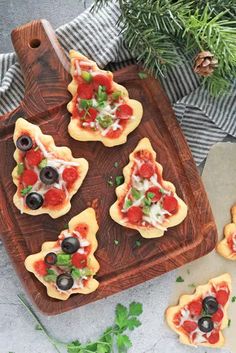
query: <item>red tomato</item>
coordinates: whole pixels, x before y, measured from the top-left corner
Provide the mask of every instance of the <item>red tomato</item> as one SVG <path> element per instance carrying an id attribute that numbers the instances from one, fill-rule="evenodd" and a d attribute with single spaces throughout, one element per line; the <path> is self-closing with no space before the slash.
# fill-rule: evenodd
<path id="1" fill-rule="evenodd" d="M 155 197 L 151 198 L 152 202 L 156 202 L 160 200 L 163 195 L 160 191 L 160 188 L 156 187 L 151 187 L 147 190 L 146 195 L 146 197 L 148 193 L 151 193 L 155 195 L 153 196 Z"/>
<path id="2" fill-rule="evenodd" d="M 35 262 L 33 266 L 34 266 L 34 269 L 37 273 L 38 274 L 41 276 L 43 276 L 47 275 L 47 271 L 48 267 L 46 263 L 42 260 L 39 260 Z"/>
<path id="3" fill-rule="evenodd" d="M 226 304 L 229 298 L 229 293 L 225 290 L 220 289 L 220 291 L 219 289 L 216 293 L 216 298 L 217 302 L 223 306 Z"/>
<path id="4" fill-rule="evenodd" d="M 93 109 L 92 107 L 88 109 L 88 113 L 87 113 L 85 118 L 87 122 L 91 122 L 95 121 L 96 118 L 98 114 L 98 112 L 94 107 Z M 83 116 L 85 115 L 85 111 L 84 110 L 84 114 Z"/>
<path id="5" fill-rule="evenodd" d="M 219 340 L 219 332 L 215 332 L 213 331 L 208 338 L 208 341 L 210 344 L 214 344 L 218 342 Z"/>
<path id="6" fill-rule="evenodd" d="M 198 326 L 196 322 L 188 320 L 186 320 L 183 324 L 182 326 L 186 332 L 190 333 L 194 331 Z"/>
<path id="7" fill-rule="evenodd" d="M 112 78 L 109 76 L 102 74 L 95 74 L 97 75 L 93 76 L 93 86 L 96 91 L 97 91 L 99 86 L 103 86 L 106 87 L 106 92 L 109 93 L 111 92 L 112 86 Z"/>
<path id="8" fill-rule="evenodd" d="M 176 313 L 173 320 L 173 322 L 177 327 L 180 323 L 181 319 L 181 313 L 179 312 L 180 313 Z"/>
<path id="9" fill-rule="evenodd" d="M 213 323 L 214 322 L 221 322 L 224 316 L 224 314 L 222 310 L 220 309 L 218 309 L 212 316 Z"/>
<path id="10" fill-rule="evenodd" d="M 130 223 L 137 223 L 142 220 L 143 214 L 142 209 L 140 207 L 136 206 L 133 206 L 129 208 L 127 212 L 128 219 Z"/>
<path id="11" fill-rule="evenodd" d="M 72 255 L 71 261 L 73 265 L 74 266 L 81 269 L 82 268 L 86 267 L 87 265 L 87 255 L 85 254 L 76 253 Z"/>
<path id="12" fill-rule="evenodd" d="M 51 188 L 46 192 L 44 196 L 45 200 L 45 204 L 48 205 L 52 206 L 56 206 L 64 202 L 66 196 L 63 190 L 55 188 Z"/>
<path id="13" fill-rule="evenodd" d="M 88 225 L 84 223 L 80 223 L 82 224 L 77 225 L 76 229 L 74 229 L 80 233 L 82 237 L 86 237 L 88 230 Z"/>
<path id="14" fill-rule="evenodd" d="M 163 204 L 163 208 L 169 212 L 173 214 L 176 213 L 178 207 L 178 203 L 175 197 L 166 195 L 164 198 Z"/>
<path id="15" fill-rule="evenodd" d="M 25 157 L 26 160 L 30 167 L 31 166 L 36 166 L 41 162 L 43 158 L 43 154 L 42 153 L 40 149 L 39 151 L 39 149 L 35 151 L 36 150 L 32 149 L 28 151 L 27 150 Z"/>
<path id="16" fill-rule="evenodd" d="M 146 162 L 144 163 L 143 163 L 139 170 L 139 172 L 138 172 L 140 176 L 144 178 L 148 178 L 149 179 L 154 173 L 154 168 L 150 163 Z"/>
<path id="17" fill-rule="evenodd" d="M 22 182 L 26 185 L 33 185 L 37 182 L 38 178 L 37 174 L 32 170 L 24 170 L 23 174 L 22 175 Z"/>
<path id="18" fill-rule="evenodd" d="M 201 314 L 202 310 L 202 302 L 197 300 L 193 301 L 188 305 L 189 312 L 190 310 L 191 315 L 198 316 Z"/>
<path id="19" fill-rule="evenodd" d="M 120 119 L 129 119 L 133 114 L 133 109 L 127 104 L 123 104 L 119 106 L 118 107 L 116 111 L 116 117 Z"/>
<path id="20" fill-rule="evenodd" d="M 93 88 L 92 84 L 84 83 L 82 83 L 78 85 L 77 92 L 79 98 L 86 99 L 91 99 L 93 96 Z"/>
<path id="21" fill-rule="evenodd" d="M 76 168 L 74 167 L 66 167 L 63 171 L 62 176 L 63 180 L 70 184 L 74 183 L 75 181 L 78 177 L 78 172 Z"/>

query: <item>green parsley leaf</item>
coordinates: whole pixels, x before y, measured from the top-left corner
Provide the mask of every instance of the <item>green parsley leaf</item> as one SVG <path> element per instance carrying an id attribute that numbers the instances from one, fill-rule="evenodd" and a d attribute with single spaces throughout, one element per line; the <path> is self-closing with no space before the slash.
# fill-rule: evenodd
<path id="1" fill-rule="evenodd" d="M 118 245 L 119 243 L 119 241 L 115 239 L 114 242 L 115 245 Z"/>
<path id="2" fill-rule="evenodd" d="M 97 348 L 96 352 L 99 353 L 107 353 L 107 345 L 103 343 L 98 343 L 96 348 Z"/>
<path id="3" fill-rule="evenodd" d="M 70 266 L 71 264 L 71 255 L 69 254 L 60 253 L 58 254 L 57 255 L 57 260 L 56 265 L 59 266 Z"/>
<path id="4" fill-rule="evenodd" d="M 85 71 L 81 71 L 81 76 L 84 80 L 85 81 L 88 83 L 90 83 L 92 80 L 92 74 L 89 72 Z"/>
<path id="5" fill-rule="evenodd" d="M 42 159 L 42 160 L 39 164 L 38 166 L 40 170 L 41 169 L 42 169 L 46 167 L 47 165 L 47 159 L 45 158 L 46 159 Z"/>
<path id="6" fill-rule="evenodd" d="M 81 347 L 81 343 L 77 340 L 75 341 L 74 341 L 68 344 L 67 347 L 67 353 L 80 353 L 79 347 Z"/>
<path id="7" fill-rule="evenodd" d="M 125 209 L 126 209 L 132 206 L 133 203 L 132 202 L 130 199 L 127 199 L 125 203 Z"/>
<path id="8" fill-rule="evenodd" d="M 231 323 L 231 319 L 228 319 L 228 327 L 230 327 Z"/>
<path id="9" fill-rule="evenodd" d="M 17 174 L 20 175 L 24 172 L 24 164 L 22 163 L 18 163 L 17 166 Z"/>
<path id="10" fill-rule="evenodd" d="M 147 192 L 147 198 L 151 199 L 154 198 L 155 194 L 151 192 Z"/>
<path id="11" fill-rule="evenodd" d="M 117 342 L 118 352 L 121 353 L 126 352 L 131 346 L 132 348 L 132 344 L 128 336 L 126 335 L 118 335 L 117 338 Z"/>
<path id="12" fill-rule="evenodd" d="M 231 300 L 233 304 L 234 303 L 236 302 L 236 296 L 233 296 Z"/>
<path id="13" fill-rule="evenodd" d="M 132 196 L 137 200 L 141 197 L 141 193 L 137 190 L 134 188 L 132 188 L 131 191 Z"/>
<path id="14" fill-rule="evenodd" d="M 128 320 L 127 321 L 127 325 L 128 329 L 132 331 L 136 328 L 140 326 L 141 324 L 140 320 L 139 320 L 135 317 L 133 317 Z"/>
<path id="15" fill-rule="evenodd" d="M 118 304 L 116 308 L 116 317 L 115 321 L 119 328 L 121 329 L 125 327 L 127 323 L 128 313 L 128 311 L 126 307 L 121 304 Z"/>
<path id="16" fill-rule="evenodd" d="M 80 102 L 80 107 L 83 109 L 87 109 L 91 107 L 92 105 L 92 100 L 88 99 L 81 99 Z"/>
<path id="17" fill-rule="evenodd" d="M 32 189 L 32 186 L 30 185 L 21 190 L 21 194 L 22 196 L 26 196 Z"/>
<path id="18" fill-rule="evenodd" d="M 139 72 L 138 75 L 140 79 L 145 79 L 149 76 L 144 72 Z"/>
<path id="19" fill-rule="evenodd" d="M 124 177 L 122 176 L 116 176 L 115 179 L 116 186 L 118 186 L 122 184 L 123 184 L 124 180 Z"/>
<path id="20" fill-rule="evenodd" d="M 142 304 L 141 303 L 133 302 L 129 305 L 129 314 L 133 316 L 137 316 L 141 315 L 143 311 L 142 306 Z"/>
<path id="21" fill-rule="evenodd" d="M 118 168 L 119 164 L 118 162 L 115 162 L 114 165 L 115 168 Z"/>
<path id="22" fill-rule="evenodd" d="M 176 282 L 180 283 L 185 281 L 184 280 L 181 276 L 180 276 L 176 278 Z"/>

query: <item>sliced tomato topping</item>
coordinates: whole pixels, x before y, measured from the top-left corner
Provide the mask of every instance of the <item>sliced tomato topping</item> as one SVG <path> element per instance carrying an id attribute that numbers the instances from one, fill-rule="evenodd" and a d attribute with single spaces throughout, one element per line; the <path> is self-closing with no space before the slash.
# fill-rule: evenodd
<path id="1" fill-rule="evenodd" d="M 80 83 L 78 86 L 77 91 L 78 97 L 84 99 L 91 99 L 93 96 L 93 88 L 92 84 L 84 83 Z"/>
<path id="2" fill-rule="evenodd" d="M 97 75 L 93 76 L 93 86 L 96 91 L 97 91 L 99 86 L 104 86 L 106 88 L 106 92 L 109 93 L 111 92 L 112 88 L 112 78 L 103 74 L 95 74 Z"/>
<path id="3" fill-rule="evenodd" d="M 147 162 L 146 162 L 144 163 L 143 163 L 138 172 L 140 176 L 144 178 L 148 178 L 149 179 L 154 173 L 154 169 L 153 165 Z"/>
<path id="4" fill-rule="evenodd" d="M 173 321 L 173 322 L 177 327 L 180 323 L 181 319 L 181 313 L 179 312 L 175 314 Z"/>
<path id="5" fill-rule="evenodd" d="M 151 198 L 152 202 L 156 202 L 160 200 L 163 195 L 160 191 L 160 188 L 156 187 L 151 187 L 147 190 L 146 195 L 147 197 L 149 192 L 150 193 L 154 194 L 155 195 Z"/>
<path id="6" fill-rule="evenodd" d="M 216 332 L 213 331 L 208 338 L 208 342 L 211 344 L 214 344 L 218 342 L 220 337 L 219 336 L 219 332 L 217 331 L 218 332 L 214 331 Z"/>
<path id="7" fill-rule="evenodd" d="M 212 316 L 213 323 L 214 322 L 221 322 L 224 316 L 224 314 L 222 310 L 220 309 L 218 309 Z"/>
<path id="8" fill-rule="evenodd" d="M 122 119 L 129 119 L 133 114 L 133 109 L 127 104 L 121 104 L 121 105 L 117 107 L 117 109 L 115 113 L 117 118 Z"/>
<path id="9" fill-rule="evenodd" d="M 217 302 L 223 306 L 226 304 L 229 298 L 229 293 L 225 290 L 221 289 L 217 291 L 216 294 L 216 298 Z"/>
<path id="10" fill-rule="evenodd" d="M 189 333 L 193 332 L 198 326 L 196 322 L 188 320 L 184 321 L 184 322 L 182 326 L 185 331 Z"/>
<path id="11" fill-rule="evenodd" d="M 22 175 L 22 182 L 26 185 L 33 185 L 37 182 L 38 178 L 37 174 L 32 170 L 24 170 L 23 174 Z"/>
<path id="12" fill-rule="evenodd" d="M 25 157 L 26 160 L 30 167 L 31 166 L 36 166 L 41 162 L 43 158 L 43 154 L 42 153 L 40 149 L 39 151 L 39 149 L 35 151 L 36 150 L 32 149 L 28 151 L 27 150 Z"/>
<path id="13" fill-rule="evenodd" d="M 88 109 L 88 111 L 83 110 L 78 114 L 86 120 L 86 122 L 91 122 L 95 121 L 96 118 L 98 114 L 98 112 L 94 107 L 93 109 L 92 107 Z"/>
<path id="14" fill-rule="evenodd" d="M 42 260 L 39 260 L 35 262 L 33 266 L 34 266 L 34 269 L 37 273 L 38 274 L 41 276 L 43 276 L 47 275 L 47 271 L 48 267 L 46 263 Z"/>
<path id="15" fill-rule="evenodd" d="M 65 193 L 63 190 L 55 188 L 51 188 L 46 192 L 44 196 L 45 200 L 45 204 L 48 205 L 52 206 L 56 206 L 63 203 L 66 197 Z"/>
<path id="16" fill-rule="evenodd" d="M 191 315 L 195 316 L 199 316 L 201 314 L 202 310 L 202 302 L 197 300 L 196 301 L 192 301 L 188 306 L 188 308 L 190 312 Z"/>
<path id="17" fill-rule="evenodd" d="M 86 223 L 82 223 L 78 225 L 77 226 L 75 230 L 79 232 L 80 233 L 82 237 L 86 237 L 88 230 L 88 225 Z"/>
<path id="18" fill-rule="evenodd" d="M 74 266 L 81 269 L 82 268 L 86 267 L 87 265 L 87 255 L 85 254 L 76 253 L 72 255 L 71 261 L 73 265 Z"/>
<path id="19" fill-rule="evenodd" d="M 176 198 L 175 197 L 166 195 L 164 198 L 163 204 L 163 208 L 167 211 L 173 214 L 177 212 L 178 207 L 178 203 Z"/>
<path id="20" fill-rule="evenodd" d="M 67 167 L 63 170 L 62 177 L 64 181 L 65 181 L 69 184 L 73 184 L 78 177 L 78 172 L 76 168 L 74 167 Z"/>
<path id="21" fill-rule="evenodd" d="M 130 223 L 137 223 L 141 221 L 143 216 L 143 213 L 141 208 L 137 206 L 133 206 L 129 208 L 127 212 L 128 219 Z"/>

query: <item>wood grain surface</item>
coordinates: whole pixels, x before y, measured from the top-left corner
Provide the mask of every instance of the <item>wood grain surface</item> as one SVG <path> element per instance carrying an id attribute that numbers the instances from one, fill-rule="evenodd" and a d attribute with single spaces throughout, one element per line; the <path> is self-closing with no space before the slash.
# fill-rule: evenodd
<path id="1" fill-rule="evenodd" d="M 69 116 L 65 106 L 70 99 L 67 86 L 71 79 L 68 70 L 69 64 L 61 48 L 49 23 L 44 20 L 29 23 L 13 31 L 12 41 L 19 58 L 26 85 L 25 97 L 16 110 L 0 118 L 0 149 L 1 153 L 0 188 L 1 207 L 0 214 L 0 230 L 5 247 L 23 284 L 40 310 L 49 315 L 57 314 L 105 297 L 160 275 L 206 254 L 214 248 L 217 234 L 214 221 L 204 188 L 186 142 L 167 98 L 157 80 L 151 77 L 141 80 L 138 75 L 140 68 L 131 65 L 115 73 L 115 80 L 129 90 L 130 97 L 142 102 L 144 110 L 143 119 L 139 127 L 129 135 L 127 143 L 117 147 L 107 148 L 98 142 L 79 142 L 72 139 L 67 132 Z M 14 146 L 12 138 L 15 120 L 21 115 L 31 122 L 39 125 L 43 132 L 52 135 L 57 145 L 65 145 L 71 148 L 74 157 L 84 157 L 89 161 L 90 169 L 81 189 L 72 199 L 72 207 L 69 213 L 55 220 L 46 215 L 37 216 L 21 215 L 12 202 L 15 187 L 12 182 L 11 173 L 15 165 L 13 158 Z M 137 231 L 125 228 L 113 222 L 109 215 L 109 207 L 116 199 L 114 187 L 109 186 L 107 181 L 111 176 L 122 175 L 122 169 L 128 162 L 128 156 L 141 138 L 147 136 L 157 153 L 157 159 L 164 167 L 163 177 L 176 185 L 177 193 L 186 203 L 189 208 L 187 217 L 182 224 L 168 230 L 162 238 L 150 240 L 141 238 Z M 64 302 L 53 299 L 47 296 L 45 287 L 31 274 L 24 268 L 24 260 L 28 255 L 39 251 L 44 241 L 55 240 L 61 231 L 72 217 L 91 205 L 95 207 L 99 225 L 98 238 L 99 245 L 96 256 L 102 266 L 96 278 L 100 281 L 100 288 L 90 295 L 74 295 Z M 119 168 L 114 168 L 114 162 L 119 162 Z M 141 246 L 136 245 L 137 240 L 141 241 Z M 114 245 L 116 240 L 120 241 L 118 245 Z"/>

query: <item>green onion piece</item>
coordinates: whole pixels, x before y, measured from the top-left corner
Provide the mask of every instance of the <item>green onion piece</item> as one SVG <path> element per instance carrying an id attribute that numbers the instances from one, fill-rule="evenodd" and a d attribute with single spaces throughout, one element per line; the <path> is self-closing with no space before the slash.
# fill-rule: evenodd
<path id="1" fill-rule="evenodd" d="M 148 192 L 147 194 L 147 198 L 151 199 L 154 198 L 155 194 L 151 192 Z"/>
<path id="2" fill-rule="evenodd" d="M 92 100 L 90 99 L 81 99 L 80 102 L 80 107 L 83 109 L 87 109 L 91 107 L 92 105 Z"/>
<path id="3" fill-rule="evenodd" d="M 113 120 L 111 116 L 107 115 L 103 116 L 101 118 L 101 116 L 96 118 L 96 119 L 101 127 L 103 128 L 107 128 L 113 124 Z"/>
<path id="4" fill-rule="evenodd" d="M 88 83 L 90 83 L 92 80 L 92 74 L 86 71 L 82 71 L 81 73 L 81 77 L 84 78 L 82 79 Z"/>
<path id="5" fill-rule="evenodd" d="M 42 169 L 46 167 L 47 165 L 47 159 L 46 158 L 44 159 L 40 162 L 38 166 L 40 170 L 41 169 Z"/>
<path id="6" fill-rule="evenodd" d="M 81 270 L 77 268 L 73 268 L 71 272 L 71 274 L 73 278 L 73 279 L 77 279 L 82 277 Z"/>
<path id="7" fill-rule="evenodd" d="M 124 177 L 122 176 L 116 176 L 115 180 L 116 186 L 117 186 L 121 185 L 124 181 Z"/>
<path id="8" fill-rule="evenodd" d="M 143 213 L 148 216 L 150 212 L 150 207 L 148 206 L 144 206 L 142 209 Z"/>
<path id="9" fill-rule="evenodd" d="M 131 191 L 132 196 L 137 200 L 140 199 L 141 195 L 139 191 L 134 188 L 132 188 Z"/>
<path id="10" fill-rule="evenodd" d="M 144 200 L 143 201 L 146 206 L 150 206 L 151 204 L 151 200 L 148 198 L 144 198 Z"/>
<path id="11" fill-rule="evenodd" d="M 61 253 L 62 254 L 57 254 L 57 260 L 56 265 L 61 266 L 67 266 L 71 265 L 71 255 L 67 254 L 63 254 Z"/>
<path id="12" fill-rule="evenodd" d="M 97 98 L 98 102 L 102 102 L 106 100 L 107 100 L 107 93 L 104 91 L 106 91 L 106 87 L 99 85 L 97 94 Z"/>
<path id="13" fill-rule="evenodd" d="M 56 282 L 57 275 L 56 272 L 50 269 L 48 269 L 47 272 L 48 274 L 43 277 L 46 282 Z"/>
<path id="14" fill-rule="evenodd" d="M 131 207 L 133 203 L 132 202 L 131 200 L 127 199 L 125 203 L 125 208 L 127 208 Z"/>
<path id="15" fill-rule="evenodd" d="M 112 99 L 114 100 L 118 100 L 119 99 L 121 95 L 121 91 L 116 91 L 112 93 Z"/>
<path id="16" fill-rule="evenodd" d="M 21 195 L 24 196 L 28 194 L 32 189 L 32 186 L 30 185 L 21 190 Z"/>
<path id="17" fill-rule="evenodd" d="M 22 163 L 18 163 L 17 166 L 17 174 L 20 175 L 24 172 L 24 164 Z"/>

